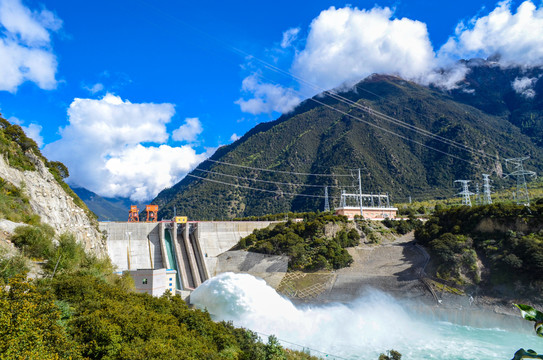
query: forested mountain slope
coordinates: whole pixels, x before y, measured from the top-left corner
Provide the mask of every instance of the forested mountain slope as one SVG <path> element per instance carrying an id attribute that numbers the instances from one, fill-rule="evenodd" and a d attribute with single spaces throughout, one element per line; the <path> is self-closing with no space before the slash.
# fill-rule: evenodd
<path id="1" fill-rule="evenodd" d="M 512 115 L 516 108 L 499 111 L 491 102 L 504 103 L 514 91 L 510 82 L 507 95 L 504 90 L 491 92 L 492 81 L 481 75 L 489 83 L 475 82 L 479 75 L 473 68 L 462 88 L 447 93 L 440 90 L 422 86 L 391 76 L 375 75 L 361 82 L 348 91 L 338 93 L 357 104 L 371 108 L 373 112 L 369 112 L 325 94 L 318 95 L 303 102 L 291 113 L 271 122 L 258 125 L 233 144 L 223 147 L 178 184 L 161 192 L 154 201 L 161 208 L 159 217 L 171 217 L 175 206 L 178 214 L 183 214 L 195 219 L 214 219 L 284 212 L 322 209 L 324 201 L 322 197 L 306 197 L 292 194 L 324 196 L 324 189 L 315 185 L 330 185 L 331 205 L 338 206 L 338 198 L 342 188 L 354 191 L 346 186 L 356 185 L 356 177 L 310 176 L 283 173 L 278 171 L 304 173 L 349 174 L 349 169 L 362 168 L 362 187 L 364 192 L 389 192 L 393 201 L 404 200 L 411 195 L 413 199 L 449 196 L 455 192 L 454 179 L 479 179 L 481 173 L 490 173 L 499 184 L 496 175 L 502 176 L 504 158 L 528 155 L 532 158 L 527 165 L 532 170 L 541 171 L 543 155 L 537 135 L 542 126 L 539 120 L 528 127 L 519 126 L 517 118 Z M 460 144 L 446 143 L 375 116 L 378 111 L 394 118 Z M 534 118 L 541 119 L 541 110 L 535 105 L 541 97 L 540 91 L 531 99 Z M 484 64 L 488 71 L 507 71 Z M 311 186 L 277 184 L 272 182 L 303 184 Z M 499 87 L 510 80 L 500 78 Z M 231 166 L 224 163 L 243 165 L 249 168 Z M 461 145 L 470 147 L 472 151 L 462 150 Z M 253 190 L 246 187 L 264 189 L 268 192 Z M 260 171 L 252 168 L 267 169 L 273 171 Z"/>

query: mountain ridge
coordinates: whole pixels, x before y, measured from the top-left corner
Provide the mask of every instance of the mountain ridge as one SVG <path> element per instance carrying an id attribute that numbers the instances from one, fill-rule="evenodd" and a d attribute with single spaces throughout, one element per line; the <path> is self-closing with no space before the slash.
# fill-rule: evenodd
<path id="1" fill-rule="evenodd" d="M 530 155 L 537 170 L 541 170 L 542 149 L 537 142 L 538 124 L 522 128 L 516 125 L 519 119 L 507 116 L 523 106 L 541 117 L 539 107 L 540 93 L 504 113 L 492 114 L 485 112 L 485 96 L 499 102 L 511 95 L 513 79 L 522 74 L 519 69 L 509 70 L 491 68 L 487 69 L 477 68 L 459 89 L 447 92 L 423 86 L 390 75 L 375 75 L 359 83 L 351 89 L 340 93 L 341 96 L 425 130 L 473 148 L 474 152 L 464 152 L 453 146 L 377 119 L 372 115 L 322 94 L 301 103 L 292 113 L 283 115 L 271 122 L 259 124 L 234 143 L 218 149 L 210 160 L 272 170 L 317 173 L 327 169 L 363 169 L 363 191 L 392 193 L 393 199 L 450 196 L 454 192 L 453 181 L 459 178 L 472 179 L 484 172 L 499 175 L 503 173 L 502 158 Z M 248 178 L 264 181 L 302 183 L 310 185 L 348 186 L 337 179 L 321 181 L 312 178 L 238 168 L 205 160 L 196 170 L 171 188 L 163 190 L 153 202 L 161 206 L 160 217 L 171 217 L 174 205 L 178 212 L 199 219 L 227 218 L 276 212 L 313 210 L 322 208 L 323 199 L 310 196 L 322 196 L 322 189 L 298 186 L 284 187 L 273 184 L 244 180 Z M 500 91 L 483 93 L 482 100 L 470 89 L 476 85 L 477 75 L 486 72 L 510 72 L 499 79 Z M 337 206 L 338 191 L 334 187 L 331 191 L 333 206 Z M 242 186 L 263 188 L 270 193 L 250 191 Z M 224 185 L 210 180 L 234 184 L 238 187 Z M 504 90 L 504 82 L 510 82 L 508 91 Z M 298 193 L 305 196 L 291 196 L 286 193 Z M 399 133 L 402 137 L 393 136 L 391 132 Z M 337 112 L 328 107 L 333 107 L 342 112 Z M 535 83 L 536 89 L 541 81 Z"/>

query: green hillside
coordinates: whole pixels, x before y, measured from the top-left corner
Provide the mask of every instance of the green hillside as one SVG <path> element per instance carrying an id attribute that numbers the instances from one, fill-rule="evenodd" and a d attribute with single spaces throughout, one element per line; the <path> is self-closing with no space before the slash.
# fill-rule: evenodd
<path id="1" fill-rule="evenodd" d="M 362 186 L 364 192 L 389 192 L 393 201 L 405 201 L 410 195 L 413 199 L 444 198 L 456 193 L 454 179 L 474 179 L 485 173 L 501 176 L 504 157 L 532 156 L 528 166 L 532 170 L 541 171 L 543 152 L 525 130 L 525 134 L 503 114 L 491 114 L 459 100 L 457 93 L 448 94 L 390 76 L 372 76 L 341 96 L 443 137 L 476 149 L 475 153 L 467 152 L 383 120 L 325 95 L 320 95 L 305 101 L 292 112 L 272 122 L 258 125 L 233 144 L 221 148 L 191 174 L 207 180 L 189 176 L 171 188 L 161 192 L 154 201 L 161 208 L 159 218 L 172 217 L 174 205 L 179 213 L 194 219 L 208 219 L 229 218 L 292 211 L 312 211 L 323 208 L 323 199 L 318 197 L 304 197 L 289 194 L 324 195 L 323 188 L 258 182 L 249 179 L 273 182 L 336 186 L 329 189 L 333 206 L 337 206 L 341 187 L 356 185 L 356 177 L 320 177 L 270 172 L 231 166 L 223 163 L 239 164 L 248 167 L 290 172 L 350 174 L 348 169 L 362 168 Z M 245 187 L 265 189 L 269 192 L 256 191 Z M 509 185 L 496 180 L 495 186 Z M 226 185 L 221 182 L 240 186 Z"/>

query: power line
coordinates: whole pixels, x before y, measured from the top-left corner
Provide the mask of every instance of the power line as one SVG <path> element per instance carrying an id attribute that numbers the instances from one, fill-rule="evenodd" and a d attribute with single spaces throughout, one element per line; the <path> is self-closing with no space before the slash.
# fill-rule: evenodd
<path id="1" fill-rule="evenodd" d="M 205 160 L 208 161 L 225 165 L 254 170 L 278 173 L 307 176 L 312 176 L 335 177 L 352 177 L 352 175 L 340 174 L 326 174 L 306 173 L 292 172 L 286 171 L 266 169 L 246 166 L 215 160 L 209 159 Z"/>
<path id="2" fill-rule="evenodd" d="M 324 185 L 305 184 L 299 183 L 290 183 L 270 181 L 245 177 L 233 175 L 207 170 L 197 168 L 193 170 L 207 173 L 233 178 L 251 181 L 282 185 L 296 186 L 311 187 L 325 188 L 327 187 L 338 188 L 355 187 L 353 186 L 346 186 Z"/>
<path id="3" fill-rule="evenodd" d="M 266 189 L 256 188 L 249 186 L 237 184 L 234 184 L 217 180 L 202 177 L 190 174 L 186 174 L 188 176 L 206 181 L 237 187 L 253 190 L 265 192 L 272 193 L 280 195 L 286 195 L 306 197 L 315 198 L 324 198 L 324 195 L 314 195 L 304 194 L 285 192 L 281 190 L 270 190 Z"/>
<path id="4" fill-rule="evenodd" d="M 324 352 L 319 350 L 313 349 L 309 347 L 292 342 L 277 338 L 278 341 L 282 342 L 287 344 L 294 345 L 303 349 L 305 349 L 325 355 L 328 357 L 332 356 L 335 359 L 345 360 L 349 360 L 350 359 L 346 358 L 336 355 Z M 258 334 L 269 338 L 272 335 L 265 334 L 260 332 L 254 331 L 254 332 Z"/>
<path id="5" fill-rule="evenodd" d="M 245 51 L 235 47 L 226 42 L 212 36 L 194 26 L 182 21 L 168 13 L 142 0 L 140 2 L 152 7 L 157 11 L 177 22 L 220 44 L 231 51 L 252 59 L 263 65 L 266 68 L 307 85 L 317 91 L 323 92 L 339 101 L 350 103 L 354 106 L 364 111 L 370 112 L 374 114 L 378 114 L 380 118 L 393 122 L 400 126 L 406 127 L 421 134 L 428 136 L 452 146 L 486 157 L 494 158 L 480 151 L 474 149 L 466 145 L 458 143 L 407 123 L 371 109 L 371 108 L 360 105 L 338 94 L 334 94 L 321 87 L 276 66 Z M 375 124 L 370 123 L 346 113 L 332 106 L 323 103 L 312 98 L 309 99 L 312 100 L 331 109 L 339 112 L 386 132 L 443 154 L 471 164 L 476 164 L 458 156 L 442 151 L 389 130 L 383 128 Z M 316 176 L 316 174 L 306 174 L 290 172 L 285 172 L 300 175 Z M 269 171 L 273 170 L 253 168 L 256 170 Z M 330 175 L 320 174 L 319 176 L 332 176 Z"/>

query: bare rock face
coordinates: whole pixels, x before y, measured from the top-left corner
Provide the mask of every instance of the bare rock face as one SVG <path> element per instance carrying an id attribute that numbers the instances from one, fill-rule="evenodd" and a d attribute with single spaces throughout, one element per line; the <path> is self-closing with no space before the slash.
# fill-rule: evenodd
<path id="1" fill-rule="evenodd" d="M 86 250 L 99 256 L 107 256 L 106 243 L 98 229 L 96 221 L 90 220 L 85 211 L 76 205 L 73 200 L 58 183 L 45 165 L 38 157 L 31 153 L 26 154 L 33 161 L 36 167 L 37 171 L 23 171 L 10 167 L 4 158 L 0 155 L 0 177 L 18 187 L 23 189 L 28 198 L 33 211 L 41 217 L 42 222 L 52 226 L 58 235 L 67 232 L 73 233 L 79 243 L 84 244 Z"/>

